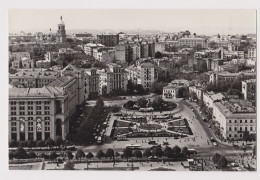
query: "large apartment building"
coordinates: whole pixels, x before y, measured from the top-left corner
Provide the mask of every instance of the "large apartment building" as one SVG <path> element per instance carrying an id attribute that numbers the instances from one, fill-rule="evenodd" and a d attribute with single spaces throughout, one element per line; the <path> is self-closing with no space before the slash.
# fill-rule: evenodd
<path id="1" fill-rule="evenodd" d="M 46 86 L 39 88 L 9 88 L 9 140 L 15 140 L 22 141 L 33 140 L 35 141 L 48 139 L 49 137 L 53 139 L 57 136 L 61 136 L 63 140 L 66 139 L 66 136 L 69 132 L 69 119 L 74 113 L 76 109 L 77 101 L 77 83 L 76 78 L 61 77 L 50 83 L 54 86 Z"/>
<path id="2" fill-rule="evenodd" d="M 104 45 L 108 47 L 113 47 L 117 45 L 118 43 L 119 45 L 119 34 L 99 34 L 101 35 L 97 35 L 97 42 L 100 44 Z"/>

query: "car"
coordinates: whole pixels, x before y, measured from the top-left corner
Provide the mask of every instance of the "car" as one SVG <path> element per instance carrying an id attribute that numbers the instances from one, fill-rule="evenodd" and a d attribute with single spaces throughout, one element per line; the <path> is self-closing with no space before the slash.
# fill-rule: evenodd
<path id="1" fill-rule="evenodd" d="M 217 142 L 215 142 L 211 143 L 215 146 L 218 146 Z"/>
<path id="2" fill-rule="evenodd" d="M 157 144 L 156 141 L 149 141 L 148 144 L 151 145 L 156 145 Z"/>
<path id="3" fill-rule="evenodd" d="M 157 160 L 158 159 L 157 156 L 151 156 L 147 158 L 149 159 L 147 160 Z"/>

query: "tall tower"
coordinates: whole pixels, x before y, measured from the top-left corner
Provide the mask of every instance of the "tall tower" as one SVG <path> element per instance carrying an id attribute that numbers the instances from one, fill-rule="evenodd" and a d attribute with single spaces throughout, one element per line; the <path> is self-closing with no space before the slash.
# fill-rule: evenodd
<path id="1" fill-rule="evenodd" d="M 65 25 L 63 21 L 62 22 L 62 17 L 61 15 L 60 20 L 61 20 L 59 24 L 58 25 L 57 36 L 56 41 L 59 42 L 65 42 L 66 40 L 66 34 Z"/>

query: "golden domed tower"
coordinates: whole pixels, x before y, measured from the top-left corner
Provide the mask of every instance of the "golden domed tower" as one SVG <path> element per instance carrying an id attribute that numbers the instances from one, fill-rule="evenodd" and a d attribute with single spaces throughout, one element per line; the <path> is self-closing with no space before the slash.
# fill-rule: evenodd
<path id="1" fill-rule="evenodd" d="M 57 36 L 56 41 L 59 42 L 65 42 L 66 40 L 66 34 L 65 25 L 62 19 L 62 15 L 60 18 L 61 21 L 58 25 Z"/>

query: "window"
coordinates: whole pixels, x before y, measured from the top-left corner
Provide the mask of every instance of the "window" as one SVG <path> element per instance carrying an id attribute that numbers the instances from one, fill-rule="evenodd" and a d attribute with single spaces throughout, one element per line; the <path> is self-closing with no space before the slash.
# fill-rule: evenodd
<path id="1" fill-rule="evenodd" d="M 233 128 L 229 127 L 229 131 L 232 131 L 232 129 Z"/>
<path id="2" fill-rule="evenodd" d="M 235 126 L 234 131 L 237 131 L 237 128 Z"/>
<path id="3" fill-rule="evenodd" d="M 242 120 L 240 120 L 240 123 L 242 123 Z"/>
<path id="4" fill-rule="evenodd" d="M 253 127 L 250 127 L 250 131 L 253 131 Z"/>
<path id="5" fill-rule="evenodd" d="M 11 122 L 11 126 L 16 126 L 18 124 L 15 122 Z"/>
<path id="6" fill-rule="evenodd" d="M 15 101 L 11 101 L 10 104 L 12 105 L 16 105 L 16 102 Z"/>
<path id="7" fill-rule="evenodd" d="M 22 115 L 25 115 L 25 112 L 21 112 L 18 114 Z"/>
<path id="8" fill-rule="evenodd" d="M 253 123 L 253 120 L 250 120 L 250 123 Z"/>
<path id="9" fill-rule="evenodd" d="M 36 114 L 37 115 L 41 115 L 41 111 L 37 111 Z"/>
<path id="10" fill-rule="evenodd" d="M 11 110 L 16 110 L 16 107 L 11 107 Z"/>
<path id="11" fill-rule="evenodd" d="M 49 110 L 51 108 L 49 106 L 45 106 L 45 110 Z"/>
<path id="12" fill-rule="evenodd" d="M 245 120 L 245 123 L 247 123 L 247 120 Z"/>
<path id="13" fill-rule="evenodd" d="M 50 131 L 50 127 L 45 127 L 45 131 Z"/>
<path id="14" fill-rule="evenodd" d="M 28 105 L 32 105 L 33 103 L 33 101 L 28 101 Z"/>
<path id="15" fill-rule="evenodd" d="M 36 108 L 37 110 L 41 110 L 41 106 L 37 106 Z"/>
<path id="16" fill-rule="evenodd" d="M 240 131 L 242 131 L 242 127 L 240 127 Z"/>
<path id="17" fill-rule="evenodd" d="M 33 115 L 33 111 L 28 111 L 28 115 Z"/>
<path id="18" fill-rule="evenodd" d="M 11 112 L 11 115 L 16 115 L 16 112 Z"/>
<path id="19" fill-rule="evenodd" d="M 36 101 L 36 104 L 39 105 L 41 104 L 41 101 Z"/>
<path id="20" fill-rule="evenodd" d="M 29 131 L 33 131 L 33 127 L 29 127 L 28 129 Z"/>
<path id="21" fill-rule="evenodd" d="M 247 127 L 245 127 L 245 131 L 247 131 Z"/>
<path id="22" fill-rule="evenodd" d="M 33 126 L 33 122 L 28 122 L 28 126 Z"/>
<path id="23" fill-rule="evenodd" d="M 50 115 L 50 111 L 45 111 L 45 115 Z"/>
<path id="24" fill-rule="evenodd" d="M 45 126 L 49 126 L 50 124 L 50 122 L 49 121 L 45 121 Z"/>
<path id="25" fill-rule="evenodd" d="M 33 110 L 33 106 L 28 106 L 28 110 Z"/>
<path id="26" fill-rule="evenodd" d="M 16 117 L 11 117 L 12 122 L 13 121 L 17 120 Z"/>
<path id="27" fill-rule="evenodd" d="M 237 123 L 237 120 L 236 120 L 233 122 Z"/>
<path id="28" fill-rule="evenodd" d="M 43 103 L 47 104 L 50 104 L 50 101 L 46 101 Z"/>
<path id="29" fill-rule="evenodd" d="M 25 107 L 24 106 L 20 106 L 19 109 L 20 110 L 25 110 Z"/>
<path id="30" fill-rule="evenodd" d="M 232 123 L 231 119 L 230 121 L 229 119 L 229 123 Z"/>
<path id="31" fill-rule="evenodd" d="M 18 129 L 16 127 L 12 127 L 11 130 L 12 131 L 16 131 Z"/>
<path id="32" fill-rule="evenodd" d="M 26 103 L 24 101 L 20 101 L 19 103 L 20 105 L 24 105 Z"/>
<path id="33" fill-rule="evenodd" d="M 44 116 L 44 120 L 50 120 L 50 117 L 46 116 L 45 118 Z"/>

